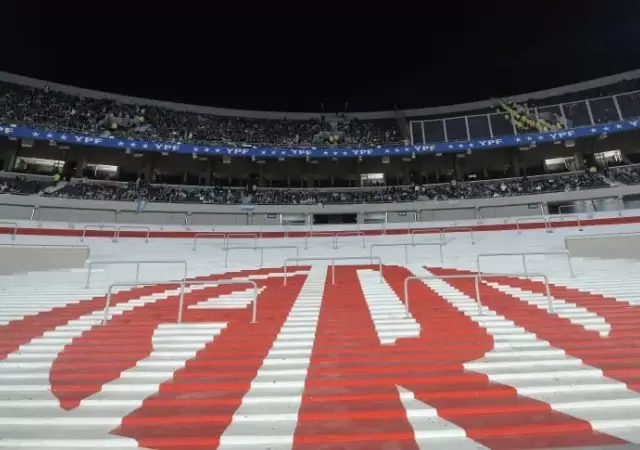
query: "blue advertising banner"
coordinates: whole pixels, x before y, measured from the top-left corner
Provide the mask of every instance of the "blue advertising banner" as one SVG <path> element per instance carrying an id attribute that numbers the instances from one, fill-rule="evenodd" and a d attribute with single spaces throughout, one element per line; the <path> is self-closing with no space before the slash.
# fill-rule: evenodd
<path id="1" fill-rule="evenodd" d="M 609 134 L 639 129 L 640 120 L 635 119 L 592 126 L 588 126 L 559 131 L 526 134 L 481 140 L 436 143 L 427 145 L 415 145 L 396 147 L 341 148 L 312 147 L 296 148 L 252 147 L 234 147 L 210 145 L 160 142 L 117 138 L 112 136 L 106 137 L 91 136 L 87 134 L 42 130 L 13 125 L 0 124 L 0 135 L 18 138 L 70 144 L 76 144 L 108 148 L 129 149 L 133 151 L 146 151 L 191 154 L 239 156 L 263 158 L 309 157 L 313 158 L 344 157 L 371 157 L 394 156 L 460 152 L 509 147 L 530 146 L 536 143 L 549 143 L 595 136 L 605 133 Z"/>

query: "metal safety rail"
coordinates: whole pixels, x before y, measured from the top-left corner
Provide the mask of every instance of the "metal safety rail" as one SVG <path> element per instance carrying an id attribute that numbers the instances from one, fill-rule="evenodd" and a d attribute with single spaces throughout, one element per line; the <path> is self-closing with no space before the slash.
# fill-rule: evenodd
<path id="1" fill-rule="evenodd" d="M 149 226 L 133 225 L 121 225 L 117 227 L 116 240 L 116 242 L 120 238 L 122 230 L 127 231 L 138 230 L 142 230 L 146 231 L 145 238 L 145 243 L 148 243 L 149 241 L 151 229 Z"/>
<path id="2" fill-rule="evenodd" d="M 222 237 L 223 241 L 223 247 L 225 246 L 226 240 L 226 232 L 208 232 L 206 233 L 196 233 L 194 236 L 193 245 L 192 250 L 196 252 L 198 239 L 203 238 L 218 238 Z"/>
<path id="3" fill-rule="evenodd" d="M 38 218 L 38 225 L 37 223 L 38 228 L 42 228 L 43 227 L 44 219 L 44 215 L 42 209 L 39 209 Z M 75 228 L 76 220 L 77 220 L 76 215 L 71 215 L 71 218 L 68 223 L 68 228 L 71 229 Z"/>
<path id="4" fill-rule="evenodd" d="M 366 247 L 365 237 L 365 233 L 361 231 L 337 231 L 335 237 L 335 248 L 339 248 L 339 238 L 342 237 L 361 237 L 361 244 L 362 248 Z"/>
<path id="5" fill-rule="evenodd" d="M 287 269 L 289 262 L 312 261 L 331 261 L 332 284 L 335 284 L 335 261 L 356 260 L 370 260 L 370 264 L 373 265 L 373 261 L 377 261 L 379 267 L 380 277 L 379 281 L 382 282 L 382 272 L 383 266 L 381 257 L 373 256 L 368 257 L 364 256 L 351 256 L 347 257 L 304 257 L 286 258 L 284 264 L 283 271 L 284 275 L 282 284 L 287 285 Z"/>
<path id="6" fill-rule="evenodd" d="M 223 238 L 223 250 L 226 250 L 229 246 L 229 241 L 231 237 L 236 238 L 244 238 L 248 239 L 250 238 L 254 240 L 253 248 L 256 249 L 258 248 L 258 244 L 259 234 L 255 233 L 247 233 L 225 232 L 209 232 L 205 233 L 195 233 L 194 238 L 192 250 L 195 251 L 197 250 L 197 244 L 199 239 L 204 238 Z"/>
<path id="7" fill-rule="evenodd" d="M 444 236 L 446 233 L 450 233 L 467 232 L 470 234 L 472 245 L 476 244 L 475 236 L 473 228 L 465 227 L 456 227 L 452 228 L 445 228 L 441 230 Z"/>
<path id="8" fill-rule="evenodd" d="M 543 278 L 545 286 L 545 293 L 548 303 L 548 307 L 550 312 L 554 311 L 552 299 L 550 293 L 548 277 L 543 274 L 526 274 L 513 273 L 509 274 L 489 273 L 477 273 L 475 274 L 432 275 L 426 276 L 410 276 L 404 279 L 404 293 L 405 315 L 408 319 L 410 316 L 410 304 L 408 286 L 409 282 L 413 280 L 436 280 L 459 279 L 474 279 L 476 301 L 479 315 L 483 315 L 483 312 L 480 293 L 480 284 L 485 278 L 500 277 L 513 277 L 536 278 Z"/>
<path id="9" fill-rule="evenodd" d="M 440 263 L 444 261 L 443 254 L 443 244 L 436 242 L 431 242 L 429 243 L 394 243 L 372 244 L 370 247 L 370 257 L 373 257 L 373 252 L 374 248 L 379 247 L 404 247 L 405 259 L 405 263 L 409 263 L 408 247 L 425 246 L 439 246 Z"/>
<path id="10" fill-rule="evenodd" d="M 11 240 L 15 240 L 18 232 L 19 227 L 17 222 L 7 221 L 0 221 L 0 228 L 5 228 L 5 226 L 9 226 L 13 227 L 13 233 L 10 233 L 11 239 Z"/>
<path id="11" fill-rule="evenodd" d="M 493 257 L 514 256 L 521 256 L 525 276 L 528 272 L 526 261 L 526 256 L 536 256 L 559 255 L 565 255 L 567 260 L 568 265 L 571 277 L 575 277 L 575 275 L 571 259 L 571 253 L 567 250 L 564 251 L 555 251 L 533 252 L 523 252 L 501 253 L 482 253 L 477 255 L 476 260 L 476 266 L 477 272 L 481 273 L 480 262 L 481 258 Z"/>
<path id="12" fill-rule="evenodd" d="M 521 234 L 520 225 L 521 222 L 529 222 L 533 221 L 538 222 L 543 218 L 545 226 L 545 231 L 548 233 L 552 233 L 553 231 L 551 227 L 551 224 L 547 216 L 534 216 L 532 217 L 520 217 L 515 219 L 516 229 L 518 234 Z"/>
<path id="13" fill-rule="evenodd" d="M 256 249 L 258 248 L 258 243 L 259 235 L 255 233 L 241 233 L 229 232 L 225 234 L 225 238 L 223 246 L 225 250 L 229 248 L 229 242 L 231 237 L 236 238 L 244 238 L 246 239 L 253 238 L 254 241 L 253 248 Z"/>
<path id="14" fill-rule="evenodd" d="M 441 229 L 412 229 L 411 231 L 410 229 L 411 238 L 411 242 L 414 247 L 415 245 L 415 235 L 418 234 L 418 235 L 423 234 L 436 234 L 433 232 L 437 231 L 439 233 L 440 243 L 442 246 L 446 245 L 446 239 L 445 241 L 444 231 Z"/>
<path id="15" fill-rule="evenodd" d="M 184 272 L 181 281 L 183 281 L 187 278 L 188 268 L 188 262 L 185 260 L 139 260 L 119 261 L 105 260 L 103 261 L 89 261 L 87 264 L 87 276 L 85 286 L 85 288 L 89 288 L 93 266 L 100 265 L 104 266 L 109 265 L 136 265 L 136 270 L 135 281 L 138 282 L 139 278 L 140 266 L 143 264 L 180 264 L 184 266 Z"/>
<path id="16" fill-rule="evenodd" d="M 257 247 L 245 246 L 235 247 L 227 247 L 225 250 L 225 263 L 224 267 L 227 268 L 228 266 L 228 262 L 229 252 L 233 250 L 260 250 L 260 263 L 259 267 L 262 268 L 264 264 L 264 251 L 271 249 L 295 249 L 296 257 L 299 257 L 300 251 L 298 246 L 294 246 L 279 246 Z"/>
<path id="17" fill-rule="evenodd" d="M 322 231 L 309 231 L 305 237 L 305 250 L 308 250 L 308 244 L 309 238 L 318 237 L 327 237 L 331 236 L 332 238 L 332 246 L 333 250 L 338 248 L 337 241 L 336 232 Z"/>
<path id="18" fill-rule="evenodd" d="M 104 230 L 105 228 L 109 230 L 113 230 L 112 242 L 117 242 L 118 232 L 118 228 L 116 225 L 94 224 L 89 224 L 84 226 L 82 235 L 80 241 L 84 242 L 86 237 L 87 231 L 92 229 L 97 230 Z"/>
<path id="19" fill-rule="evenodd" d="M 192 280 L 170 281 L 165 280 L 159 281 L 150 281 L 141 283 L 145 285 L 150 284 L 178 284 L 180 287 L 178 312 L 177 313 L 177 323 L 182 323 L 184 304 L 185 286 L 198 285 L 221 285 L 244 284 L 251 284 L 253 288 L 252 317 L 252 323 L 257 323 L 257 309 L 258 289 L 256 281 L 248 280 Z M 111 301 L 113 287 L 140 286 L 140 283 L 124 282 L 118 282 L 110 285 L 107 293 L 102 325 L 106 324 L 108 317 Z"/>
<path id="20" fill-rule="evenodd" d="M 620 233 L 611 233 L 588 235 L 574 235 L 566 236 L 564 240 L 565 244 L 565 248 L 568 253 L 568 241 L 571 240 L 592 239 L 609 238 L 631 236 L 640 236 L 640 232 L 622 232 Z"/>
<path id="21" fill-rule="evenodd" d="M 560 221 L 564 221 L 565 218 L 569 218 L 574 220 L 578 223 L 577 224 L 579 231 L 583 231 L 583 228 L 581 224 L 581 220 L 579 216 L 575 214 L 570 214 L 568 215 L 562 215 L 558 216 L 560 220 Z M 551 216 L 549 218 L 550 223 L 557 217 Z"/>

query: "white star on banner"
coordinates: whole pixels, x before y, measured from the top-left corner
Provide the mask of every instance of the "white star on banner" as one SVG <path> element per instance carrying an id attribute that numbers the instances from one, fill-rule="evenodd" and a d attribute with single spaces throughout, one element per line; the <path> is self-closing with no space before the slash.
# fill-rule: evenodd
<path id="1" fill-rule="evenodd" d="M 623 128 L 622 124 L 617 124 L 616 127 L 617 129 L 621 129 Z"/>
<path id="2" fill-rule="evenodd" d="M 219 147 L 218 149 L 217 147 L 215 150 L 215 153 L 219 153 L 220 151 Z"/>
<path id="3" fill-rule="evenodd" d="M 136 143 L 135 142 L 131 142 L 131 147 L 136 148 Z"/>
<path id="4" fill-rule="evenodd" d="M 590 131 L 593 133 L 596 133 L 598 130 L 596 128 L 592 128 Z"/>
<path id="5" fill-rule="evenodd" d="M 34 131 L 32 134 L 33 137 L 38 137 L 39 135 L 39 133 Z"/>
<path id="6" fill-rule="evenodd" d="M 389 154 L 390 152 L 391 151 L 387 149 L 386 151 L 385 149 L 385 153 Z"/>
<path id="7" fill-rule="evenodd" d="M 53 138 L 53 134 L 52 133 L 48 133 L 47 136 L 48 139 Z"/>
<path id="8" fill-rule="evenodd" d="M 525 139 L 527 139 L 527 141 L 532 141 L 532 137 L 529 136 Z"/>
<path id="9" fill-rule="evenodd" d="M 518 143 L 519 143 L 521 142 L 521 138 L 516 138 L 516 140 L 514 140 Z"/>
<path id="10" fill-rule="evenodd" d="M 199 150 L 199 148 L 198 147 L 194 147 L 193 151 L 196 152 L 200 151 Z"/>
<path id="11" fill-rule="evenodd" d="M 611 129 L 607 126 L 606 125 L 603 129 L 605 130 L 603 131 L 608 131 Z"/>
<path id="12" fill-rule="evenodd" d="M 148 145 L 145 143 L 141 146 L 146 149 L 147 147 L 148 149 Z"/>
<path id="13" fill-rule="evenodd" d="M 210 150 L 207 146 L 206 148 L 205 146 L 204 151 L 208 153 Z"/>
<path id="14" fill-rule="evenodd" d="M 118 146 L 123 146 L 124 144 L 124 142 L 120 141 L 119 143 L 118 141 Z"/>
<path id="15" fill-rule="evenodd" d="M 66 140 L 67 138 L 68 137 L 64 134 L 63 134 L 59 137 L 63 140 Z"/>

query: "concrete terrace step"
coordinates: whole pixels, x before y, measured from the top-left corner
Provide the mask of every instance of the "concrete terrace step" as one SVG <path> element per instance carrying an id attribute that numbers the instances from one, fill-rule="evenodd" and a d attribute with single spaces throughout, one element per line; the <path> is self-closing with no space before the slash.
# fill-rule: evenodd
<path id="1" fill-rule="evenodd" d="M 135 299 L 115 304 L 106 326 L 101 326 L 101 307 L 78 315 L 61 309 L 54 327 L 33 314 L 44 308 L 69 305 L 86 298 L 82 287 L 48 296 L 44 291 L 21 297 L 19 289 L 0 298 L 0 318 L 28 316 L 41 331 L 33 338 L 32 331 L 15 321 L 4 329 L 0 321 L 0 354 L 9 353 L 0 363 L 0 449 L 187 448 L 314 450 L 340 444 L 344 450 L 379 449 L 391 444 L 401 448 L 501 449 L 510 448 L 558 448 L 573 443 L 593 446 L 640 442 L 640 353 L 636 352 L 640 339 L 640 325 L 628 303 L 596 300 L 574 304 L 572 298 L 554 297 L 552 312 L 542 295 L 489 279 L 484 285 L 496 291 L 482 303 L 482 315 L 463 284 L 434 280 L 414 283 L 408 316 L 403 301 L 402 283 L 407 275 L 428 273 L 419 266 L 385 268 L 382 284 L 377 271 L 367 268 L 336 267 L 336 285 L 331 284 L 326 265 L 314 265 L 286 288 L 276 284 L 260 293 L 258 324 L 249 324 L 235 318 L 233 308 L 246 306 L 252 299 L 242 287 L 242 292 L 202 295 L 198 288 L 189 291 L 191 321 L 198 314 L 218 313 L 223 320 L 204 323 L 157 323 L 158 318 L 175 317 L 175 291 L 142 294 Z M 631 292 L 639 286 L 617 281 Z M 605 267 L 596 272 L 606 278 Z M 561 260 L 549 268 L 561 267 Z"/>

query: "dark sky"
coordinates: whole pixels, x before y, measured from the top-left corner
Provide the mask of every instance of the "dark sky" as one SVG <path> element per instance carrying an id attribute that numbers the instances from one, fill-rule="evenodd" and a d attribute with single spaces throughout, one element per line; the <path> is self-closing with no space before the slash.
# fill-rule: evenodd
<path id="1" fill-rule="evenodd" d="M 359 111 L 444 105 L 537 90 L 640 68 L 640 0 L 583 1 L 461 1 L 453 0 L 401 2 L 394 1 L 330 2 L 297 1 L 292 3 L 227 1 L 192 2 L 4 2 L 0 30 L 4 42 L 0 70 L 86 87 L 140 96 L 213 106 L 287 111 L 320 111 L 323 102 L 327 111 L 342 111 L 346 100 L 351 111 Z"/>

